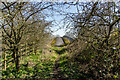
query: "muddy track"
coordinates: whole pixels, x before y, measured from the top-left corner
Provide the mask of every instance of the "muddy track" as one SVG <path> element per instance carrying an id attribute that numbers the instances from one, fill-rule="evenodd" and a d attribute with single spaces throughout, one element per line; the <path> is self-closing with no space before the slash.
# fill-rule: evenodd
<path id="1" fill-rule="evenodd" d="M 56 59 L 53 71 L 53 80 L 64 80 L 60 75 L 60 67 L 59 69 L 60 66 L 60 62 L 59 64 L 60 59 L 59 61 L 60 56 L 60 54 Z"/>

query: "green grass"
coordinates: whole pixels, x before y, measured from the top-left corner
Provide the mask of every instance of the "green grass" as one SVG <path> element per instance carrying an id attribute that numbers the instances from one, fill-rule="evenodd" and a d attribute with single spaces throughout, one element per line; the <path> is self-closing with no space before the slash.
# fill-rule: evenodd
<path id="1" fill-rule="evenodd" d="M 3 78 L 16 78 L 14 77 L 20 78 L 33 79 L 37 78 L 45 80 L 52 80 L 54 72 L 53 69 L 54 71 L 55 66 L 55 62 L 58 58 L 59 57 L 58 63 L 60 64 L 59 66 L 60 70 L 59 75 L 64 78 L 67 79 L 79 79 L 78 75 L 79 76 L 80 75 L 77 69 L 78 67 L 79 66 L 74 63 L 71 63 L 70 54 L 71 53 L 68 53 L 64 47 L 52 47 L 51 50 L 54 50 L 50 53 L 39 53 L 35 55 L 36 54 L 31 54 L 28 56 L 23 56 L 21 60 L 20 58 L 20 70 L 21 71 L 17 72 L 16 73 L 15 66 L 13 66 L 9 68 L 8 67 L 6 71 L 3 71 Z M 28 63 L 26 62 L 30 62 L 30 65 L 27 67 L 24 66 L 24 64 Z M 61 54 L 58 54 L 59 53 Z"/>
<path id="2" fill-rule="evenodd" d="M 25 79 L 32 78 L 36 78 L 47 79 L 51 79 L 53 75 L 53 70 L 55 61 L 58 56 L 59 55 L 54 52 L 50 52 L 52 53 L 44 53 L 46 54 L 39 53 L 35 55 L 36 54 L 31 54 L 28 56 L 23 56 L 22 59 L 20 57 L 20 71 L 17 73 L 15 69 L 15 66 L 12 66 L 3 71 L 3 78 L 16 78 L 14 77 L 21 78 L 27 78 Z M 30 62 L 30 66 L 29 64 L 28 67 L 25 67 L 24 64 L 28 63 L 26 62 Z"/>

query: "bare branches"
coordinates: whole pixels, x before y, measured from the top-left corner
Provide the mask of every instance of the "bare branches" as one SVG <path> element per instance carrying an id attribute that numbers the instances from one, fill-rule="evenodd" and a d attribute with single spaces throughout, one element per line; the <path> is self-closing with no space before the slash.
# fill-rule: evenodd
<path id="1" fill-rule="evenodd" d="M 93 5 L 91 12 L 90 12 L 85 21 L 85 22 L 84 26 L 89 19 L 90 19 L 93 14 L 94 11 L 95 13 L 95 9 L 98 3 L 99 2 L 95 2 Z"/>
<path id="2" fill-rule="evenodd" d="M 110 24 L 109 26 L 109 30 L 108 34 L 104 40 L 103 41 L 101 45 L 102 47 L 104 43 L 106 43 L 108 47 L 108 40 L 110 36 L 111 30 L 112 32 L 113 25 L 119 21 L 120 19 L 119 17 L 118 19 L 117 19 Z"/>
<path id="3" fill-rule="evenodd" d="M 3 3 L 5 7 L 0 10 L 3 10 L 10 7 L 16 3 L 17 2 L 14 2 L 7 6 L 5 3 L 6 2 L 1 2 Z"/>
<path id="4" fill-rule="evenodd" d="M 109 30 L 108 37 L 109 39 L 110 33 L 112 30 L 113 25 L 118 22 L 119 22 L 120 18 L 119 18 L 114 21 L 109 25 Z"/>
<path id="5" fill-rule="evenodd" d="M 25 3 L 23 2 L 18 3 L 16 2 L 10 3 L 2 2 L 4 6 L 3 7 L 1 10 L 2 14 L 2 22 L 1 26 L 3 27 L 1 27 L 3 30 L 3 34 L 4 40 L 3 38 L 4 43 L 7 47 L 5 48 L 9 48 L 12 53 L 16 67 L 17 71 L 19 71 L 19 59 L 21 52 L 19 55 L 20 47 L 19 49 L 22 38 L 23 35 L 24 37 L 24 34 L 23 34 L 28 26 L 37 26 L 34 24 L 40 23 L 40 20 L 42 19 L 37 19 L 42 16 L 41 11 L 42 11 L 48 8 L 54 4 L 49 4 L 49 3 L 46 5 L 41 2 L 38 4 L 34 3 L 33 5 L 33 3 L 29 3 L 29 5 L 26 1 Z M 50 25 L 44 21 L 46 23 L 42 23 L 45 25 L 40 26 L 41 28 L 41 35 L 42 33 L 47 34 L 44 30 L 46 26 Z M 34 14 L 38 18 L 34 20 L 33 17 Z M 37 28 L 40 24 L 34 29 L 39 33 L 40 29 L 38 32 Z M 37 39 L 38 37 L 37 38 L 38 34 L 37 36 L 33 36 L 34 37 Z M 28 21 L 31 21 L 29 24 Z M 41 6 L 41 5 L 45 5 L 43 6 Z M 37 43 L 38 40 L 36 40 Z M 43 36 L 42 34 L 41 37 Z M 39 4 L 40 6 L 39 8 Z M 43 29 L 43 33 L 42 31 Z M 35 35 L 35 33 L 33 34 Z M 31 37 L 30 35 L 29 37 Z M 40 14 L 37 14 L 38 13 Z"/>
<path id="6" fill-rule="evenodd" d="M 41 9 L 36 11 L 37 12 L 34 12 L 28 16 L 25 20 L 26 21 L 33 15 L 47 8 L 51 6 L 53 6 L 53 4 L 46 7 L 42 8 Z"/>
<path id="7" fill-rule="evenodd" d="M 25 20 L 25 22 L 33 15 L 43 10 L 48 8 L 49 7 L 54 5 L 52 4 L 48 6 L 40 9 L 41 10 L 38 10 L 29 15 Z M 18 33 L 20 33 L 20 31 L 24 26 L 25 24 L 23 22 L 23 24 L 19 29 Z"/>

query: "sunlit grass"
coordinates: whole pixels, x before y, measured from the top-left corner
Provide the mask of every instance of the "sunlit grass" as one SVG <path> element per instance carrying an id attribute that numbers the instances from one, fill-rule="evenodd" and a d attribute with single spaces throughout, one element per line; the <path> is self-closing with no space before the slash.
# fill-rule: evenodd
<path id="1" fill-rule="evenodd" d="M 52 51 L 48 53 L 39 53 L 35 55 L 36 54 L 32 54 L 28 56 L 22 58 L 24 59 L 21 61 L 21 64 L 26 64 L 27 60 L 29 63 L 30 61 L 32 65 L 32 63 L 36 64 L 31 66 L 33 67 L 29 66 L 27 70 L 28 72 L 29 70 L 30 69 L 32 70 L 30 71 L 34 71 L 29 73 L 29 74 L 27 72 L 28 75 L 25 74 L 24 77 L 26 75 L 27 78 L 29 76 L 27 75 L 32 76 L 34 76 L 34 78 L 48 79 L 52 78 L 53 74 L 53 70 L 56 59 L 59 55 L 60 54 L 58 54 L 54 51 Z M 53 50 L 51 49 L 46 49 L 49 50 Z M 25 69 L 24 67 L 23 70 Z"/>

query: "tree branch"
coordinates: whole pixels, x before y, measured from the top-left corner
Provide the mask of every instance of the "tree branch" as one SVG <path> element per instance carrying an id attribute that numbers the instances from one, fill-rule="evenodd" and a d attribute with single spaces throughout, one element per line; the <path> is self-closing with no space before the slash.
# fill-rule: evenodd
<path id="1" fill-rule="evenodd" d="M 7 8 L 15 4 L 17 2 L 14 2 L 11 4 L 7 6 L 5 3 L 6 2 L 1 2 L 6 6 L 0 10 L 2 10 L 2 11 Z"/>
<path id="2" fill-rule="evenodd" d="M 24 26 L 26 21 L 33 15 L 47 8 L 51 6 L 53 6 L 53 4 L 50 5 L 46 7 L 42 8 L 39 10 L 35 12 L 34 12 L 28 16 L 25 20 L 23 24 L 19 29 L 18 33 L 19 35 L 21 30 Z"/>
<path id="3" fill-rule="evenodd" d="M 109 31 L 108 35 L 104 41 L 103 41 L 101 45 L 102 47 L 105 42 L 106 42 L 106 43 L 108 47 L 108 40 L 110 36 L 111 30 L 112 32 L 113 25 L 119 21 L 120 19 L 119 17 L 118 19 L 117 19 L 110 24 L 109 27 Z"/>

